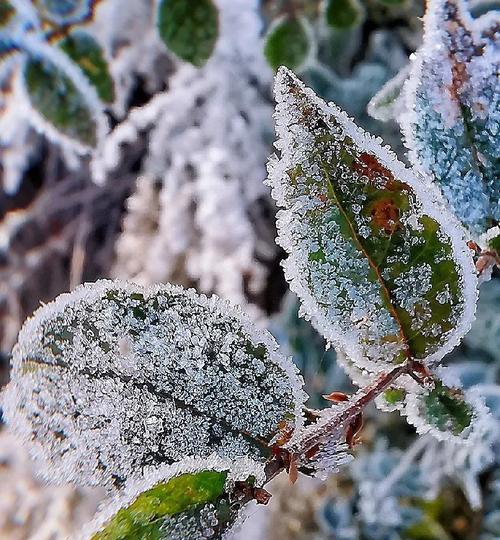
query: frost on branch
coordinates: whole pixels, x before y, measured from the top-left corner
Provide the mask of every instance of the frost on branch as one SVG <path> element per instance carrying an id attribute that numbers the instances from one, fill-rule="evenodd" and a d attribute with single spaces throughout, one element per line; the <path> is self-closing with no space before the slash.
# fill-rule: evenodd
<path id="1" fill-rule="evenodd" d="M 440 185 L 447 200 L 463 223 L 475 234 L 481 233 L 496 220 L 500 220 L 500 197 L 498 135 L 500 116 L 498 73 L 498 45 L 495 41 L 498 35 L 494 16 L 486 15 L 475 20 L 471 18 L 462 0 L 432 0 L 428 6 L 425 22 L 424 44 L 417 54 L 405 92 L 408 112 L 402 119 L 402 126 L 412 162 L 426 174 L 431 174 Z"/>
<path id="2" fill-rule="evenodd" d="M 360 129 L 334 105 L 328 106 L 308 89 L 289 71 L 283 68 L 278 74 L 276 83 L 278 148 L 282 158 L 270 163 L 270 181 L 274 197 L 282 208 L 278 216 L 279 242 L 290 255 L 285 263 L 286 276 L 292 289 L 301 298 L 303 312 L 326 338 L 342 349 L 355 365 L 376 371 L 409 358 L 416 358 L 431 365 L 439 361 L 469 329 L 475 308 L 477 289 L 472 258 L 466 247 L 463 229 L 445 207 L 436 189 L 428 182 L 407 170 L 388 149 Z"/>
<path id="3" fill-rule="evenodd" d="M 241 505 L 237 500 L 237 482 L 247 482 L 252 485 L 256 480 L 252 462 L 245 460 L 223 460 L 211 457 L 203 460 L 189 458 L 172 466 L 165 467 L 134 482 L 129 483 L 121 494 L 105 508 L 90 526 L 90 531 L 81 536 L 81 540 L 135 540 L 139 538 L 167 538 L 171 540 L 196 540 L 222 538 L 237 521 Z"/>
<path id="4" fill-rule="evenodd" d="M 262 463 L 269 455 L 268 444 L 283 424 L 292 427 L 301 422 L 301 409 L 304 399 L 300 380 L 291 362 L 277 353 L 276 344 L 268 334 L 257 331 L 241 313 L 216 298 L 209 299 L 178 287 L 159 286 L 148 289 L 122 282 L 103 281 L 83 286 L 37 311 L 21 330 L 18 343 L 14 350 L 12 378 L 3 398 L 5 418 L 20 435 L 32 443 L 35 457 L 39 457 L 56 479 L 89 484 L 112 483 L 117 487 L 146 468 L 176 462 L 188 455 L 249 456 Z"/>

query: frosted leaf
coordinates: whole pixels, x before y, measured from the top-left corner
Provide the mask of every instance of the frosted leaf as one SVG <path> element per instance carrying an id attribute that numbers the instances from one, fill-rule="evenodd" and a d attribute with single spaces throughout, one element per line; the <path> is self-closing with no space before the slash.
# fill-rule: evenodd
<path id="1" fill-rule="evenodd" d="M 278 215 L 278 242 L 290 254 L 284 265 L 286 278 L 302 302 L 302 312 L 330 342 L 341 348 L 357 367 L 378 371 L 409 358 L 416 358 L 430 364 L 436 363 L 457 344 L 470 327 L 476 305 L 477 287 L 472 257 L 466 246 L 463 228 L 445 208 L 436 189 L 422 178 L 414 175 L 386 148 L 359 128 L 333 104 L 327 105 L 302 84 L 291 72 L 283 68 L 278 72 L 276 84 L 278 148 L 282 159 L 271 161 L 269 169 L 273 196 L 282 209 Z"/>
<path id="2" fill-rule="evenodd" d="M 385 122 L 390 120 L 397 119 L 404 110 L 405 106 L 402 94 L 403 87 L 409 75 L 409 67 L 407 66 L 401 70 L 398 74 L 385 83 L 382 87 L 369 102 L 367 107 L 367 111 L 370 116 L 378 120 Z"/>
<path id="3" fill-rule="evenodd" d="M 103 281 L 87 284 L 41 308 L 25 323 L 14 351 L 11 379 L 4 396 L 4 416 L 16 431 L 32 444 L 34 454 L 47 469 L 46 475 L 61 481 L 74 481 L 85 484 L 112 483 L 117 486 L 147 467 L 173 463 L 189 455 L 250 456 L 262 464 L 270 454 L 269 443 L 282 425 L 301 426 L 301 411 L 304 400 L 300 379 L 291 361 L 278 353 L 276 344 L 269 334 L 256 330 L 242 313 L 216 298 L 208 299 L 191 291 L 169 285 L 146 288 L 123 282 Z"/>
<path id="4" fill-rule="evenodd" d="M 424 43 L 414 60 L 410 79 L 405 88 L 407 112 L 402 118 L 402 128 L 413 164 L 426 174 L 431 174 L 440 186 L 445 197 L 463 223 L 475 234 L 481 233 L 495 221 L 500 220 L 500 197 L 498 128 L 500 120 L 500 89 L 498 79 L 498 31 L 495 27 L 495 13 L 473 20 L 462 0 L 432 0 L 428 5 L 425 21 Z"/>
<path id="5" fill-rule="evenodd" d="M 419 434 L 430 433 L 439 440 L 471 443 L 481 437 L 484 425 L 488 423 L 489 414 L 484 402 L 474 389 L 465 391 L 458 387 L 459 383 L 455 385 L 445 378 L 445 382 L 435 378 L 432 388 L 416 393 L 408 393 L 405 398 L 405 408 L 402 413 L 407 417 L 408 422 L 415 426 Z"/>
<path id="6" fill-rule="evenodd" d="M 241 510 L 235 482 L 245 482 L 252 486 L 255 481 L 255 472 L 249 462 L 223 460 L 213 457 L 203 460 L 189 458 L 175 465 L 161 469 L 147 475 L 143 478 L 126 486 L 123 493 L 102 510 L 86 532 L 81 536 L 81 540 L 135 540 L 139 538 L 167 538 L 171 540 L 197 540 L 222 538 L 228 530 L 236 521 Z"/>

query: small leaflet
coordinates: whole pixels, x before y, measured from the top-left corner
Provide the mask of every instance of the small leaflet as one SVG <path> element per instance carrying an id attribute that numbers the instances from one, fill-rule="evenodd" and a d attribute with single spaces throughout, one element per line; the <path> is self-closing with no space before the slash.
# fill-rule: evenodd
<path id="1" fill-rule="evenodd" d="M 482 398 L 474 391 L 465 391 L 454 385 L 449 385 L 436 378 L 432 388 L 416 393 L 409 393 L 405 398 L 405 408 L 399 410 L 416 429 L 419 434 L 429 433 L 439 440 L 460 442 L 470 444 L 483 435 L 484 427 L 490 420 L 490 416 Z"/>
<path id="2" fill-rule="evenodd" d="M 312 45 L 312 40 L 307 21 L 299 17 L 285 16 L 274 21 L 265 37 L 264 54 L 270 66 L 275 70 L 283 65 L 292 69 L 297 70 L 303 67 L 311 53 Z"/>
<path id="3" fill-rule="evenodd" d="M 198 0 L 194 2 L 187 0 L 160 0 L 158 7 L 158 16 L 157 25 L 160 36 L 168 48 L 180 58 L 198 67 L 203 66 L 212 54 L 219 34 L 219 19 L 217 7 L 212 0 Z"/>
<path id="4" fill-rule="evenodd" d="M 241 312 L 215 297 L 209 299 L 192 291 L 168 285 L 146 288 L 124 282 L 103 280 L 93 284 L 87 284 L 41 308 L 24 325 L 13 353 L 11 380 L 3 396 L 4 418 L 19 435 L 31 444 L 34 456 L 40 459 L 43 473 L 51 480 L 70 481 L 82 484 L 111 484 L 118 488 L 145 468 L 178 462 L 188 456 L 250 457 L 261 466 L 270 454 L 269 445 L 281 427 L 300 428 L 305 395 L 302 390 L 302 381 L 290 359 L 281 356 L 273 339 L 267 332 L 258 330 Z"/>
<path id="5" fill-rule="evenodd" d="M 473 20 L 463 0 L 430 0 L 425 18 L 424 42 L 413 63 L 410 79 L 405 87 L 407 113 L 401 116 L 401 123 L 412 164 L 425 174 L 430 174 L 440 186 L 445 197 L 455 213 L 472 234 L 477 236 L 500 220 L 500 157 L 498 139 L 498 127 L 500 123 L 500 99 L 498 33 L 498 19 L 493 12 Z"/>
<path id="6" fill-rule="evenodd" d="M 237 503 L 235 492 L 235 482 L 245 482 L 252 486 L 255 481 L 255 465 L 247 460 L 223 460 L 219 458 L 211 457 L 204 460 L 189 458 L 172 466 L 162 468 L 146 475 L 138 481 L 132 482 L 101 511 L 82 536 L 80 540 L 136 540 L 140 538 L 167 538 L 171 540 L 195 540 L 223 538 L 240 521 L 241 505 Z"/>
<path id="7" fill-rule="evenodd" d="M 465 232 L 446 207 L 437 189 L 422 177 L 414 175 L 378 140 L 364 132 L 333 104 L 327 105 L 285 68 L 281 68 L 277 76 L 275 90 L 278 141 L 275 145 L 282 157 L 272 159 L 269 168 L 272 195 L 282 209 L 278 215 L 278 242 L 289 255 L 283 266 L 291 288 L 302 301 L 302 312 L 328 341 L 341 348 L 357 367 L 376 372 L 412 358 L 434 365 L 456 345 L 469 329 L 474 316 L 477 294 L 477 282 L 471 253 L 466 246 Z"/>

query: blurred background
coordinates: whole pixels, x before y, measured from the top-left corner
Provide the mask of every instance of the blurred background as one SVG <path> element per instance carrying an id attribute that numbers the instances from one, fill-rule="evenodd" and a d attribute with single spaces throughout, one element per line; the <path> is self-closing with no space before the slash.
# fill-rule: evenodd
<path id="1" fill-rule="evenodd" d="M 383 107 L 373 97 L 395 76 L 391 89 L 403 80 L 410 56 L 421 44 L 423 0 L 141 0 L 0 0 L 0 386 L 8 380 L 9 355 L 23 321 L 41 304 L 81 283 L 104 277 L 130 279 L 142 284 L 174 282 L 239 303 L 259 324 L 270 329 L 302 370 L 313 408 L 327 406 L 320 394 L 334 390 L 351 391 L 348 380 L 321 338 L 298 314 L 297 300 L 288 292 L 280 265 L 283 254 L 275 243 L 275 207 L 265 184 L 267 158 L 273 151 L 274 132 L 272 86 L 273 72 L 281 63 L 290 67 L 321 96 L 345 109 L 359 125 L 379 136 L 406 160 L 399 128 L 397 91 Z M 427 436 L 419 438 L 399 415 L 369 410 L 358 458 L 340 474 L 324 482 L 302 479 L 292 487 L 284 477 L 272 483 L 273 500 L 267 508 L 251 508 L 240 539 L 500 540 L 500 280 L 495 277 L 482 287 L 479 316 L 472 331 L 448 362 L 466 387 L 479 386 L 495 416 L 482 444 L 464 450 Z M 40 485 L 23 448 L 0 426 L 0 539 L 60 540 L 74 533 L 90 518 L 105 494 L 99 491 Z M 474 17 L 498 7 L 494 1 L 482 0 L 468 3 Z"/>

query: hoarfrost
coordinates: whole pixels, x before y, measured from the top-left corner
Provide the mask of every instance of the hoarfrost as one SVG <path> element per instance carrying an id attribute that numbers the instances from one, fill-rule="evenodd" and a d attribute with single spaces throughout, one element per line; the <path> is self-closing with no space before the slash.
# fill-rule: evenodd
<path id="1" fill-rule="evenodd" d="M 469 328 L 474 315 L 477 293 L 477 283 L 471 255 L 466 246 L 465 232 L 454 217 L 447 211 L 437 190 L 431 183 L 407 170 L 388 149 L 360 129 L 331 103 L 328 107 L 287 70 L 281 67 L 276 82 L 278 149 L 282 159 L 272 158 L 269 167 L 269 183 L 274 197 L 282 208 L 278 215 L 278 241 L 290 255 L 283 265 L 291 288 L 302 299 L 302 311 L 328 340 L 341 348 L 356 366 L 373 372 L 411 356 L 433 365 L 456 345 Z M 369 238 L 358 233 L 363 227 L 371 229 Z M 448 277 L 444 280 L 440 277 L 444 271 Z"/>
<path id="2" fill-rule="evenodd" d="M 14 351 L 12 379 L 3 396 L 5 418 L 29 445 L 44 467 L 41 472 L 52 479 L 88 484 L 111 483 L 118 487 L 147 468 L 175 462 L 189 455 L 205 457 L 215 452 L 221 456 L 249 456 L 261 463 L 267 458 L 269 443 L 283 423 L 298 428 L 302 423 L 301 410 L 306 397 L 301 388 L 302 382 L 290 360 L 282 357 L 270 335 L 256 330 L 240 311 L 215 298 L 210 299 L 174 286 L 157 286 L 148 289 L 122 282 L 103 281 L 85 285 L 41 308 L 25 323 Z"/>

